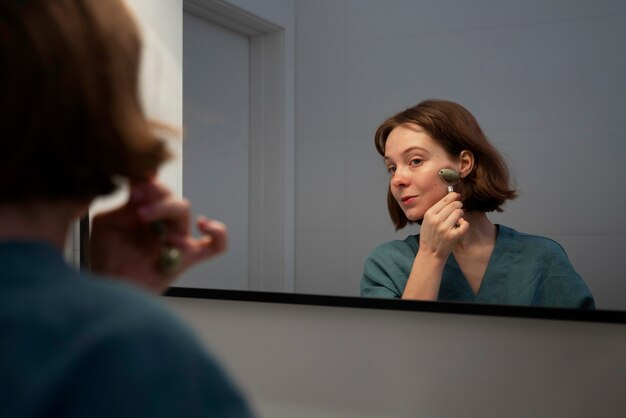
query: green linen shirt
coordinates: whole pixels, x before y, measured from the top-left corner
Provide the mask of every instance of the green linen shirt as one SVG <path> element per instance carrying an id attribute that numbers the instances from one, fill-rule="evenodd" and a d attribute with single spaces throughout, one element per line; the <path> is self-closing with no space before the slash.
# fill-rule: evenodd
<path id="1" fill-rule="evenodd" d="M 584 281 L 574 269 L 562 247 L 556 242 L 548 238 L 520 233 L 513 229 L 497 224 L 498 231 L 495 246 L 478 292 L 474 293 L 459 266 L 453 254 L 447 260 L 443 271 L 438 300 L 492 304 L 579 308 L 596 308 L 593 296 Z M 401 298 L 419 247 L 419 235 L 411 235 L 405 239 L 387 242 L 374 249 L 366 260 L 361 281 L 361 295 L 365 297 L 394 298 Z"/>
<path id="2" fill-rule="evenodd" d="M 160 418 L 205 417 L 251 417 L 252 413 L 234 384 L 186 327 L 155 298 L 129 285 L 79 272 L 65 263 L 60 252 L 48 244 L 33 242 L 0 242 L 0 326 L 2 333 L 0 340 L 0 418 L 58 417 L 95 418 L 103 417 L 127 418 L 148 417 Z"/>

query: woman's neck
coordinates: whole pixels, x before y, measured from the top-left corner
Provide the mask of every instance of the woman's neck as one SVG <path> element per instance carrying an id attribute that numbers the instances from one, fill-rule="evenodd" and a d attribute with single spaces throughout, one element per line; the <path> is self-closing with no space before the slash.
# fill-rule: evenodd
<path id="1" fill-rule="evenodd" d="M 77 219 L 81 212 L 80 205 L 64 203 L 30 203 L 28 204 L 6 204 L 0 205 L 0 240 L 32 240 L 48 242 L 59 249 L 63 250 L 70 225 Z"/>
<path id="2" fill-rule="evenodd" d="M 458 253 L 462 253 L 479 246 L 491 245 L 492 247 L 495 243 L 497 234 L 497 228 L 488 218 L 484 212 L 469 212 L 464 214 L 464 218 L 470 225 L 468 232 L 458 244 L 454 248 L 453 252 Z"/>

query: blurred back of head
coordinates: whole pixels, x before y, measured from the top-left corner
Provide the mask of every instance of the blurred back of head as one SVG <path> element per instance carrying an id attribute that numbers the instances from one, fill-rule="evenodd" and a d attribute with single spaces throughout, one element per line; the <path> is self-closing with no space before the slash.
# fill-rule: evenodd
<path id="1" fill-rule="evenodd" d="M 138 95 L 138 74 L 141 45 L 137 25 L 121 0 L 0 0 L 0 146 L 0 204 L 69 199 L 84 200 L 113 191 L 119 178 L 138 181 L 148 178 L 168 156 L 165 146 L 155 135 L 155 126 L 145 118 Z"/>

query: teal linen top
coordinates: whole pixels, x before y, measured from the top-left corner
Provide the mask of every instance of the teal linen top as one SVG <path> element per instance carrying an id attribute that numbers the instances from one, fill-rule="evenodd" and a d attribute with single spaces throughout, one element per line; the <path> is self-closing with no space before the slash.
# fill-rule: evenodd
<path id="1" fill-rule="evenodd" d="M 520 233 L 513 229 L 497 224 L 498 231 L 495 246 L 478 292 L 474 293 L 459 266 L 453 254 L 447 260 L 443 271 L 438 300 L 492 304 L 579 308 L 595 308 L 594 299 L 586 284 L 572 266 L 563 248 L 556 242 L 548 238 Z M 367 297 L 392 298 L 401 298 L 419 247 L 419 235 L 411 235 L 405 239 L 387 242 L 374 249 L 365 262 L 361 283 L 361 295 Z"/>
<path id="2" fill-rule="evenodd" d="M 154 297 L 121 282 L 81 273 L 65 263 L 60 252 L 48 244 L 32 242 L 0 242 L 0 375 L 0 418 L 56 417 L 73 418 L 114 418 L 251 417 L 252 413 L 234 384 L 186 327 Z"/>

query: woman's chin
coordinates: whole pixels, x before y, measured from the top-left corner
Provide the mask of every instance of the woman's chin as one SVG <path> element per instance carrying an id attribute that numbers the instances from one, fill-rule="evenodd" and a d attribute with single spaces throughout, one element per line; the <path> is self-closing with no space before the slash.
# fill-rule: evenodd
<path id="1" fill-rule="evenodd" d="M 418 223 L 420 226 L 422 223 L 423 219 L 423 215 L 418 215 L 407 213 L 405 211 L 405 215 L 408 221 L 414 223 Z"/>

